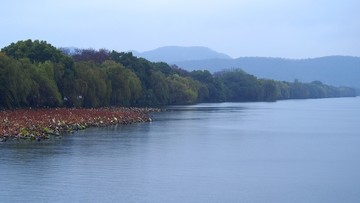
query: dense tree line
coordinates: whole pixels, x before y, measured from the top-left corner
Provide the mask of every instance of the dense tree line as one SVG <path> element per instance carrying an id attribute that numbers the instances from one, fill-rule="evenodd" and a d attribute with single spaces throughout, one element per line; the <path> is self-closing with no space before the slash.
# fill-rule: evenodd
<path id="1" fill-rule="evenodd" d="M 141 58 L 134 57 L 131 53 L 103 50 L 95 50 L 89 49 L 76 51 L 72 53 L 65 49 L 58 49 L 44 41 L 35 40 L 17 41 L 3 48 L 0 53 L 0 108 L 38 107 L 57 107 L 61 106 L 72 107 L 128 106 L 159 106 L 175 104 L 190 104 L 200 102 L 221 102 L 230 101 L 234 102 L 253 101 L 275 101 L 279 99 L 296 99 L 353 96 L 357 93 L 352 88 L 328 86 L 318 81 L 310 83 L 302 83 L 298 81 L 290 82 L 282 82 L 270 80 L 259 79 L 239 69 L 227 70 L 213 74 L 206 70 L 189 72 L 174 66 L 172 67 L 165 63 L 153 63 Z"/>

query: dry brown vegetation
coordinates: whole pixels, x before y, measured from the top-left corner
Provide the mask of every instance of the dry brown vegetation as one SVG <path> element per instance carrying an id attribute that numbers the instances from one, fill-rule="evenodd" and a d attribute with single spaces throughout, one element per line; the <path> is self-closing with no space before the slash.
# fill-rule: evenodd
<path id="1" fill-rule="evenodd" d="M 154 111 L 157 109 L 141 108 L 109 108 L 87 109 L 52 108 L 54 109 L 24 109 L 0 111 L 0 118 L 1 122 L 0 127 L 0 138 L 3 142 L 9 139 L 22 139 L 39 140 L 49 138 L 50 135 L 58 136 L 64 133 L 84 129 L 88 127 L 101 127 L 119 124 L 128 124 L 140 122 L 149 122 L 151 120 L 148 114 L 150 111 Z"/>

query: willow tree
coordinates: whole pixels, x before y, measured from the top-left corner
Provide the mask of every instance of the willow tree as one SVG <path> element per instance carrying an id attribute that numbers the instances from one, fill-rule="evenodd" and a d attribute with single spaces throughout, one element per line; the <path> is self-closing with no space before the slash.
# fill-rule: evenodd
<path id="1" fill-rule="evenodd" d="M 116 63 L 113 61 L 107 61 L 102 64 L 102 68 L 106 73 L 107 78 L 110 84 L 111 89 L 110 98 L 110 104 L 117 106 L 125 106 L 136 105 L 137 101 L 140 97 L 142 92 L 141 82 L 134 72 L 130 70 L 125 68 L 120 64 Z"/>

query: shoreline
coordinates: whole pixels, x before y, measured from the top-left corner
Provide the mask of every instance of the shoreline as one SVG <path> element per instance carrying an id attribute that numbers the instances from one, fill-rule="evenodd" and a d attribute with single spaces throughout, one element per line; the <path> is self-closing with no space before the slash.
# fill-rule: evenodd
<path id="1" fill-rule="evenodd" d="M 152 121 L 149 115 L 150 112 L 157 112 L 161 110 L 153 108 L 115 107 L 106 108 L 86 109 L 82 108 L 78 109 L 74 108 L 60 108 L 38 109 L 21 109 L 0 111 L 0 117 L 1 121 L 0 128 L 0 141 L 5 142 L 10 139 L 21 140 L 19 139 L 31 140 L 35 140 L 39 141 L 50 138 L 50 136 L 60 136 L 65 133 L 71 133 L 78 130 L 82 130 L 91 127 L 103 127 L 120 124 L 125 125 L 135 123 L 148 122 Z"/>

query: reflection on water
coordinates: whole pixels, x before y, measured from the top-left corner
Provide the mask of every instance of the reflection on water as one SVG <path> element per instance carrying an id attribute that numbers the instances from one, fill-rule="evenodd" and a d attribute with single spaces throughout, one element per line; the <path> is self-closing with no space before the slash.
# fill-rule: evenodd
<path id="1" fill-rule="evenodd" d="M 154 114 L 152 123 L 89 129 L 58 139 L 41 142 L 25 143 L 9 142 L 0 144 L 0 194 L 2 202 L 159 202 L 360 202 L 360 196 L 360 147 L 360 143 L 358 119 L 360 115 L 360 98 L 347 98 L 343 99 L 297 100 L 270 103 L 237 103 L 203 104 L 187 106 L 172 106 L 165 112 Z"/>

